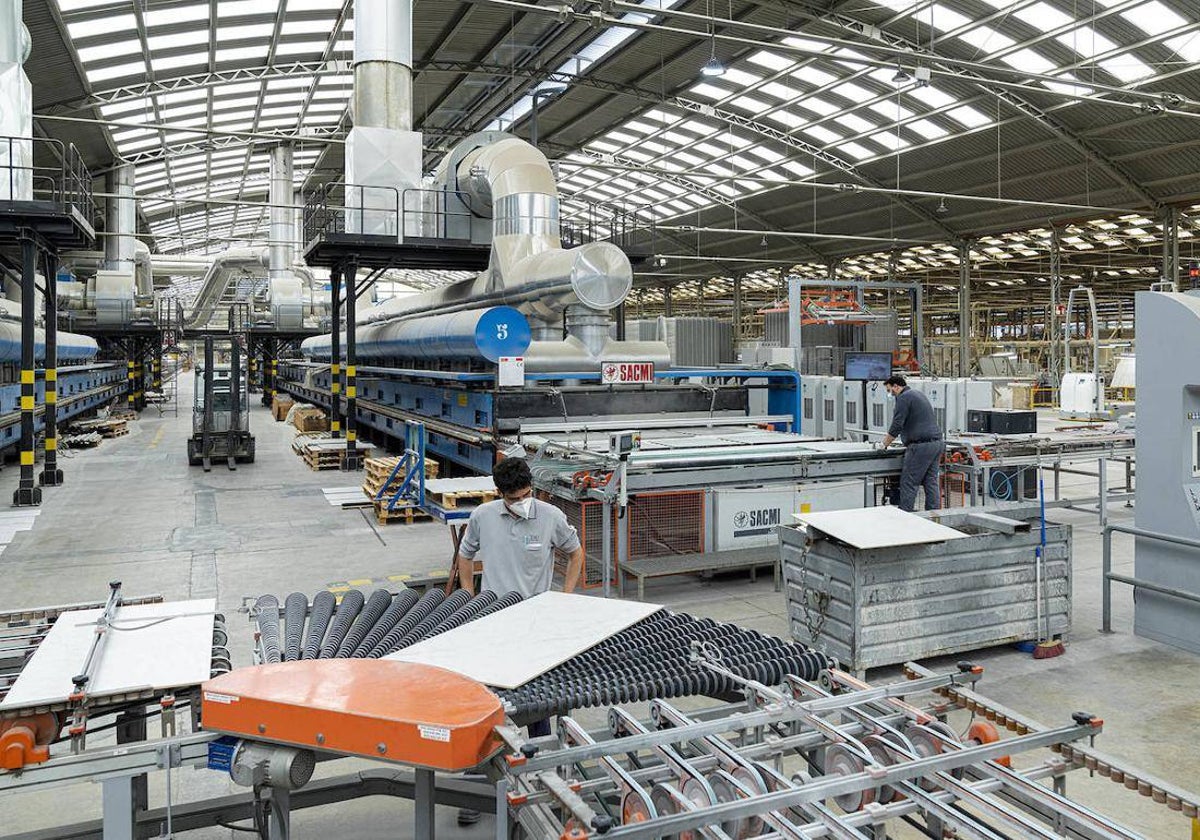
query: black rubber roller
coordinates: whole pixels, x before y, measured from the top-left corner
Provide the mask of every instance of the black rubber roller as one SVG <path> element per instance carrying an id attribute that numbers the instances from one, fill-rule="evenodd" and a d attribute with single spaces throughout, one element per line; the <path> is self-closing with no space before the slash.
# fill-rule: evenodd
<path id="1" fill-rule="evenodd" d="M 481 612 L 489 607 L 497 601 L 495 593 L 489 590 L 485 590 L 471 599 L 442 622 L 425 634 L 423 638 L 430 638 L 460 626 L 474 619 Z"/>
<path id="2" fill-rule="evenodd" d="M 447 598 L 419 623 L 410 630 L 396 645 L 394 649 L 399 650 L 425 638 L 436 627 L 472 600 L 472 595 L 465 590 L 459 589 Z"/>
<path id="3" fill-rule="evenodd" d="M 330 622 L 336 604 L 336 600 L 332 592 L 325 590 L 316 594 L 313 599 L 311 613 L 309 617 L 308 629 L 302 655 L 302 659 L 315 659 L 319 657 L 321 644 Z"/>
<path id="4" fill-rule="evenodd" d="M 333 617 L 328 633 L 320 650 L 320 658 L 333 658 L 364 603 L 364 597 L 359 590 L 350 590 L 343 597 Z"/>
<path id="5" fill-rule="evenodd" d="M 396 650 L 397 643 L 419 624 L 446 599 L 441 589 L 429 589 L 397 625 L 391 629 L 377 645 L 366 655 L 370 658 L 379 658 Z"/>
<path id="6" fill-rule="evenodd" d="M 294 661 L 300 659 L 302 641 L 305 627 L 306 615 L 308 611 L 308 600 L 306 595 L 300 592 L 293 592 L 286 597 L 285 604 L 285 646 L 284 655 L 285 661 Z"/>
<path id="7" fill-rule="evenodd" d="M 371 593 L 358 617 L 339 646 L 335 658 L 349 658 L 350 656 L 392 604 L 392 596 L 389 591 L 378 589 Z"/>
<path id="8" fill-rule="evenodd" d="M 259 632 L 259 638 L 264 663 L 281 662 L 279 614 L 279 603 L 276 597 L 272 595 L 264 595 L 257 599 L 255 603 L 256 618 Z"/>
<path id="9" fill-rule="evenodd" d="M 413 607 L 419 601 L 419 596 L 412 589 L 405 589 L 394 598 L 391 604 L 351 654 L 352 657 L 364 658 L 384 637 Z"/>

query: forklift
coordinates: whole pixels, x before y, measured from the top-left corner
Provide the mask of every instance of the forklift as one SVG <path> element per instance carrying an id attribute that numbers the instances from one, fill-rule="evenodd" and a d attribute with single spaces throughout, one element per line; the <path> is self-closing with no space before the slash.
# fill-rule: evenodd
<path id="1" fill-rule="evenodd" d="M 187 444 L 189 466 L 202 465 L 205 472 L 211 471 L 212 460 L 225 459 L 229 470 L 235 470 L 238 462 L 253 463 L 255 459 L 255 441 L 249 430 L 247 379 L 243 370 L 241 348 L 236 340 L 230 340 L 229 364 L 214 364 L 214 337 L 204 336 L 203 362 L 195 366 L 195 388 L 193 414 L 193 433 Z"/>

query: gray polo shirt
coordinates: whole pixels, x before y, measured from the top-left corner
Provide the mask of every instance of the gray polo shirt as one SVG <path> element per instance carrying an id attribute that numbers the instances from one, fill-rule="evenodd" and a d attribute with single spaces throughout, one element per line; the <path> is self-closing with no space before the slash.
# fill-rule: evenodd
<path id="1" fill-rule="evenodd" d="M 501 499 L 481 505 L 473 511 L 460 546 L 460 556 L 471 561 L 479 554 L 483 567 L 482 589 L 502 594 L 515 590 L 527 598 L 550 590 L 553 578 L 553 548 L 570 554 L 581 546 L 577 532 L 560 509 L 539 499 L 533 501 L 529 518 L 523 519 L 512 514 Z"/>

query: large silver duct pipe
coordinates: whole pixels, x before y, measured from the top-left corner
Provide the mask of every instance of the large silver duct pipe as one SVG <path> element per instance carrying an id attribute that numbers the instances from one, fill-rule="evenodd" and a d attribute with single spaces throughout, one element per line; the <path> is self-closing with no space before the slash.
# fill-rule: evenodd
<path id="1" fill-rule="evenodd" d="M 108 189 L 111 196 L 107 201 L 106 226 L 109 236 L 105 237 L 106 270 L 134 275 L 136 267 L 136 205 L 134 197 L 135 173 L 133 164 L 124 163 L 110 171 Z M 152 290 L 138 288 L 138 294 L 149 294 Z"/>
<path id="2" fill-rule="evenodd" d="M 32 138 L 32 86 L 21 65 L 30 55 L 31 39 L 22 21 L 22 0 L 5 0 L 0 6 L 0 136 L 19 138 Z M 30 200 L 33 196 L 32 171 L 33 155 L 31 142 L 0 143 L 0 168 L 7 170 L 8 176 L 0 180 L 0 200 Z"/>
<path id="3" fill-rule="evenodd" d="M 355 126 L 375 127 L 411 132 L 412 125 L 412 0 L 356 0 L 354 42 L 354 87 L 353 110 Z"/>
<path id="4" fill-rule="evenodd" d="M 269 275 L 271 279 L 290 277 L 293 260 L 293 250 L 292 245 L 295 240 L 293 225 L 294 214 L 290 206 L 293 198 L 293 150 L 290 144 L 280 144 L 270 149 L 269 167 L 269 196 L 270 210 L 269 233 Z"/>

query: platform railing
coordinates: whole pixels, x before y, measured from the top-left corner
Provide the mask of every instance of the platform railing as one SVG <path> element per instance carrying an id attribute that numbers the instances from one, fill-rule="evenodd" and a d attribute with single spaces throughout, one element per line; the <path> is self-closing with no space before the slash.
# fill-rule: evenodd
<path id="1" fill-rule="evenodd" d="M 90 226 L 95 214 L 95 202 L 92 190 L 92 176 L 75 146 L 48 138 L 0 136 L 0 212 L 25 212 L 15 202 L 42 202 L 50 204 L 55 211 L 65 214 L 73 210 Z M 37 165 L 38 157 L 53 159 L 57 163 L 50 165 Z"/>
<path id="2" fill-rule="evenodd" d="M 1110 523 L 1104 526 L 1103 534 L 1102 573 L 1102 633 L 1112 633 L 1112 586 L 1114 582 L 1132 586 L 1135 591 L 1144 590 L 1195 603 L 1200 603 L 1200 594 L 1174 587 L 1170 587 L 1135 577 L 1112 572 L 1112 533 L 1118 532 L 1153 541 L 1175 545 L 1200 551 L 1200 541 L 1125 525 Z"/>
<path id="3" fill-rule="evenodd" d="M 304 243 L 327 239 L 331 235 L 350 233 L 354 234 L 399 237 L 401 216 L 401 191 L 393 187 L 358 185 L 335 181 L 320 186 L 306 198 L 303 220 Z"/>

